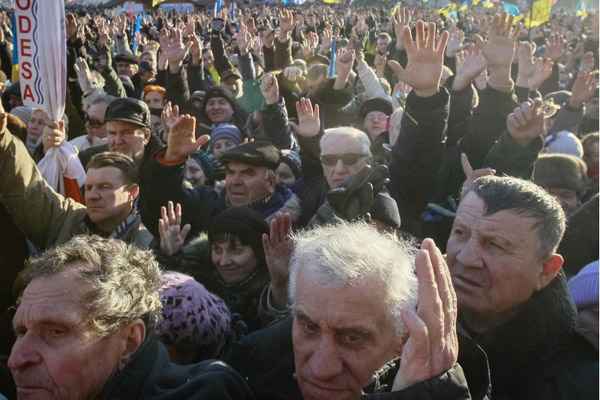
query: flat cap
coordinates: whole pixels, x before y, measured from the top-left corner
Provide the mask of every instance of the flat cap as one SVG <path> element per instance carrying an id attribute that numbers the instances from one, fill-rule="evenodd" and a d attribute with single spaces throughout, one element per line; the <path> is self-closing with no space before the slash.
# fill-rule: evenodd
<path id="1" fill-rule="evenodd" d="M 234 161 L 256 166 L 263 166 L 273 170 L 277 168 L 280 162 L 281 154 L 279 149 L 269 142 L 263 141 L 259 141 L 255 142 L 247 143 L 235 147 L 225 152 L 221 158 L 221 162 L 225 164 L 229 162 Z"/>

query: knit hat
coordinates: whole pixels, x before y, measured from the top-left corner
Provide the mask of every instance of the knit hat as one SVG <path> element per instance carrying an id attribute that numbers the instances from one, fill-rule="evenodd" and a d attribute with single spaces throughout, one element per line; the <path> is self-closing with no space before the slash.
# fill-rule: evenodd
<path id="1" fill-rule="evenodd" d="M 238 145 L 241 143 L 241 133 L 238 127 L 232 124 L 227 123 L 223 123 L 215 126 L 211 131 L 211 146 L 219 140 L 224 139 L 228 139 Z"/>
<path id="2" fill-rule="evenodd" d="M 599 261 L 597 260 L 587 265 L 568 281 L 568 287 L 572 297 L 578 309 L 586 308 L 587 306 L 598 305 L 599 301 L 598 292 L 599 294 Z"/>
<path id="3" fill-rule="evenodd" d="M 302 176 L 301 161 L 299 154 L 297 152 L 290 150 L 281 150 L 281 162 L 286 164 L 291 170 L 295 177 L 298 178 Z"/>
<path id="4" fill-rule="evenodd" d="M 207 290 L 203 285 L 196 281 L 190 276 L 175 271 L 167 271 L 162 275 L 159 293 L 162 305 L 162 317 L 157 330 L 158 335 L 165 344 L 189 346 L 190 350 L 199 352 L 203 359 L 216 357 L 226 341 L 231 332 L 231 314 L 224 301 Z"/>
<path id="5" fill-rule="evenodd" d="M 26 124 L 28 124 L 32 114 L 33 109 L 31 107 L 25 106 L 17 106 L 10 110 L 10 113 L 18 117 Z"/>
<path id="6" fill-rule="evenodd" d="M 546 153 L 558 153 L 572 155 L 581 158 L 583 155 L 583 148 L 579 139 L 573 133 L 566 131 L 561 131 L 554 134 L 547 136 L 545 140 L 544 151 Z"/>
<path id="7" fill-rule="evenodd" d="M 223 98 L 230 103 L 231 107 L 235 110 L 237 109 L 237 105 L 235 101 L 233 96 L 230 91 L 222 87 L 213 87 L 207 91 L 204 97 L 204 101 L 202 107 L 203 112 L 205 112 L 208 101 L 213 98 Z"/>
<path id="8" fill-rule="evenodd" d="M 377 111 L 381 112 L 389 116 L 394 112 L 392 103 L 388 100 L 380 97 L 376 97 L 368 100 L 363 103 L 361 107 L 360 112 L 361 119 L 364 119 L 370 112 Z"/>
<path id="9" fill-rule="evenodd" d="M 204 174 L 209 182 L 214 180 L 214 175 L 218 166 L 217 160 L 209 153 L 201 150 L 190 154 L 190 157 L 198 163 L 202 169 Z"/>
<path id="10" fill-rule="evenodd" d="M 551 188 L 560 188 L 573 190 L 579 192 L 585 188 L 587 169 L 585 163 L 580 159 L 576 157 L 564 154 L 549 154 L 545 155 L 540 155 L 534 165 L 533 178 L 533 182 L 541 186 Z"/>
<path id="11" fill-rule="evenodd" d="M 254 251 L 255 255 L 260 262 L 260 266 L 264 264 L 264 251 L 262 241 L 262 233 L 269 233 L 269 226 L 262 215 L 256 211 L 248 207 L 231 207 L 214 217 L 211 222 L 208 232 L 208 238 L 210 243 L 216 241 L 225 239 L 231 235 L 237 237 L 242 244 L 250 246 Z"/>

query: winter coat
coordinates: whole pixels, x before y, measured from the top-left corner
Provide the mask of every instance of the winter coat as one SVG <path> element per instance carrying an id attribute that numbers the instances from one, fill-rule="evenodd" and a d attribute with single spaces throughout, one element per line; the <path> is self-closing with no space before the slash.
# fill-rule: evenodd
<path id="1" fill-rule="evenodd" d="M 22 142 L 5 129 L 0 134 L 0 187 L 0 201 L 11 216 L 16 225 L 40 251 L 63 243 L 80 234 L 100 234 L 88 218 L 85 206 L 55 192 L 44 179 L 31 158 Z M 147 248 L 152 240 L 152 236 L 142 224 L 140 218 L 133 212 L 128 219 L 111 235 L 142 248 Z"/>
<path id="2" fill-rule="evenodd" d="M 521 308 L 511 320 L 488 332 L 470 337 L 480 348 L 480 354 L 460 352 L 458 361 L 463 367 L 469 386 L 478 384 L 479 380 L 485 377 L 479 367 L 482 351 L 488 361 L 491 373 L 492 398 L 497 400 L 540 399 L 548 400 L 569 399 L 597 399 L 599 366 L 597 350 L 576 332 L 576 309 L 569 295 L 564 276 L 561 272 L 548 286 L 534 294 Z M 468 337 L 468 333 L 463 324 L 461 333 Z"/>
<path id="3" fill-rule="evenodd" d="M 124 369 L 112 377 L 105 385 L 99 399 L 122 400 L 154 400 L 237 399 L 254 399 L 245 381 L 231 368 L 219 361 L 209 360 L 197 364 L 185 365 L 178 365 L 170 362 L 167 350 L 156 338 L 150 337 L 144 342 Z"/>
<path id="4" fill-rule="evenodd" d="M 289 317 L 267 328 L 245 337 L 239 342 L 231 346 L 225 359 L 232 366 L 244 377 L 258 399 L 265 400 L 301 400 L 302 396 L 294 375 L 294 356 L 292 338 L 292 317 Z M 363 394 L 362 399 L 387 399 L 392 400 L 431 399 L 446 400 L 470 399 L 469 390 L 460 366 L 456 365 L 454 367 L 437 377 L 415 384 L 398 392 L 389 392 L 396 372 L 395 368 L 384 368 L 385 372 L 377 374 L 375 382 L 365 389 L 368 394 Z"/>
<path id="5" fill-rule="evenodd" d="M 220 191 L 208 186 L 203 186 L 190 189 L 183 187 L 184 163 L 176 165 L 163 165 L 155 158 L 149 163 L 142 166 L 142 185 L 149 189 L 144 200 L 145 207 L 143 213 L 144 221 L 149 220 L 158 221 L 160 214 L 160 207 L 165 205 L 169 201 L 181 204 L 183 209 L 182 224 L 190 223 L 192 228 L 190 233 L 195 236 L 207 230 L 210 219 L 228 207 L 225 191 Z M 291 190 L 281 185 L 276 185 L 274 193 L 267 199 L 257 201 L 247 206 L 263 215 L 268 223 L 277 212 L 288 212 L 295 221 L 300 215 L 300 200 Z"/>
<path id="6" fill-rule="evenodd" d="M 274 320 L 274 316 L 268 314 L 261 299 L 266 293 L 266 288 L 269 284 L 270 278 L 267 267 L 263 263 L 259 263 L 255 272 L 243 281 L 235 284 L 229 285 L 222 280 L 210 259 L 210 250 L 207 235 L 202 234 L 186 244 L 178 253 L 171 256 L 167 256 L 158 251 L 157 260 L 166 269 L 181 272 L 189 275 L 202 284 L 211 292 L 222 298 L 232 313 L 238 313 L 250 333 L 265 326 Z"/>

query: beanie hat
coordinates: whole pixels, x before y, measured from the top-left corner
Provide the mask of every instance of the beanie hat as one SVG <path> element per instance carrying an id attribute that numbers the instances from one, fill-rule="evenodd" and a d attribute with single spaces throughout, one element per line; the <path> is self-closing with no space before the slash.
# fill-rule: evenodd
<path id="1" fill-rule="evenodd" d="M 582 160 L 576 157 L 564 154 L 546 154 L 539 157 L 535 163 L 533 174 L 533 182 L 540 186 L 552 188 L 561 188 L 573 190 L 579 192 L 585 188 L 587 171 L 585 164 Z"/>
<path id="2" fill-rule="evenodd" d="M 207 103 L 210 99 L 215 98 L 223 98 L 230 103 L 231 107 L 235 110 L 237 109 L 237 105 L 235 101 L 233 96 L 230 91 L 222 87 L 213 87 L 206 92 L 203 103 L 202 108 L 203 112 L 205 113 Z"/>
<path id="3" fill-rule="evenodd" d="M 209 181 L 213 181 L 215 177 L 215 173 L 218 166 L 217 160 L 209 153 L 205 151 L 198 151 L 191 154 L 190 153 L 190 157 L 198 163 L 202 169 L 204 174 Z"/>
<path id="4" fill-rule="evenodd" d="M 195 351 L 199 351 L 203 358 L 215 358 L 231 333 L 231 314 L 224 301 L 209 291 L 192 277 L 178 272 L 168 271 L 161 276 L 161 285 L 159 292 L 162 305 L 162 318 L 158 325 L 157 334 L 166 345 L 181 345 L 188 346 Z"/>
<path id="5" fill-rule="evenodd" d="M 559 153 L 572 155 L 581 158 L 583 155 L 583 148 L 579 139 L 573 133 L 566 131 L 560 131 L 545 138 L 544 153 Z"/>
<path id="6" fill-rule="evenodd" d="M 377 111 L 381 112 L 389 116 L 393 113 L 394 109 L 392 103 L 388 100 L 380 97 L 376 97 L 368 100 L 363 103 L 361 107 L 360 112 L 361 119 L 364 119 L 370 112 Z"/>
<path id="7" fill-rule="evenodd" d="M 32 113 L 33 109 L 31 107 L 25 106 L 17 106 L 10 110 L 10 113 L 18 117 L 26 124 L 28 124 L 31 118 Z"/>
<path id="8" fill-rule="evenodd" d="M 280 161 L 285 164 L 289 167 L 296 178 L 302 177 L 301 160 L 299 155 L 297 152 L 290 150 L 281 150 L 281 157 Z"/>
<path id="9" fill-rule="evenodd" d="M 256 258 L 260 261 L 258 265 L 264 265 L 264 251 L 262 241 L 262 234 L 269 233 L 269 226 L 262 215 L 256 211 L 248 207 L 232 207 L 227 209 L 213 218 L 208 231 L 208 238 L 210 243 L 225 239 L 232 235 L 238 238 L 242 244 L 250 246 L 254 251 Z"/>
<path id="10" fill-rule="evenodd" d="M 568 287 L 572 297 L 578 309 L 593 305 L 598 305 L 599 301 L 598 295 L 599 291 L 599 261 L 597 260 L 587 265 L 568 281 Z"/>
<path id="11" fill-rule="evenodd" d="M 238 145 L 241 143 L 241 133 L 238 127 L 232 124 L 227 123 L 219 124 L 212 128 L 210 136 L 211 136 L 211 150 L 213 144 L 222 139 L 228 139 Z"/>

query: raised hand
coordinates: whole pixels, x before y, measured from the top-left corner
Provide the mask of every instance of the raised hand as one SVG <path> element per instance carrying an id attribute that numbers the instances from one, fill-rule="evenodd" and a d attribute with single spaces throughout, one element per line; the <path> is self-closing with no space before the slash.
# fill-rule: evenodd
<path id="1" fill-rule="evenodd" d="M 410 28 L 410 23 L 412 16 L 413 12 L 409 8 L 403 7 L 399 7 L 396 13 L 392 16 L 392 20 L 395 34 L 396 38 L 396 49 L 403 49 L 404 47 L 402 37 L 403 39 L 403 33 L 405 28 L 408 27 Z"/>
<path id="2" fill-rule="evenodd" d="M 548 58 L 538 58 L 535 63 L 533 73 L 529 80 L 529 85 L 528 87 L 532 90 L 536 90 L 551 76 L 554 62 Z"/>
<path id="3" fill-rule="evenodd" d="M 291 238 L 291 231 L 292 221 L 290 215 L 286 213 L 277 215 L 270 221 L 270 230 L 269 234 L 263 234 L 262 239 L 266 264 L 270 274 L 273 299 L 276 306 L 281 308 L 285 306 L 287 302 L 287 287 L 289 276 L 289 264 L 293 248 L 293 244 Z"/>
<path id="4" fill-rule="evenodd" d="M 487 61 L 488 66 L 492 67 L 509 67 L 512 63 L 515 54 L 517 31 L 513 26 L 513 17 L 503 13 L 494 17 L 494 20 L 488 32 L 488 39 L 482 47 L 483 53 Z M 478 38 L 477 42 L 481 42 L 481 38 Z"/>
<path id="5" fill-rule="evenodd" d="M 554 62 L 558 61 L 561 57 L 564 51 L 566 43 L 566 39 L 562 35 L 558 34 L 554 34 L 549 37 L 546 41 L 545 46 L 544 57 L 552 59 Z"/>
<path id="6" fill-rule="evenodd" d="M 180 251 L 191 228 L 189 224 L 181 227 L 182 213 L 182 207 L 178 202 L 174 208 L 173 202 L 169 200 L 167 207 L 161 206 L 161 217 L 159 221 L 160 247 L 161 251 L 166 255 L 170 256 L 175 254 Z"/>
<path id="7" fill-rule="evenodd" d="M 456 74 L 453 83 L 453 90 L 458 91 L 462 90 L 468 86 L 486 67 L 486 61 L 480 49 L 474 46 L 472 47 L 468 47 L 456 54 Z"/>
<path id="8" fill-rule="evenodd" d="M 346 85 L 348 78 L 353 66 L 355 58 L 355 53 L 353 49 L 349 48 L 341 48 L 337 50 L 336 61 L 336 70 L 337 76 L 336 81 L 334 85 L 334 89 L 343 89 Z"/>
<path id="9" fill-rule="evenodd" d="M 583 55 L 580 66 L 580 71 L 585 72 L 590 72 L 593 70 L 595 62 L 594 60 L 594 56 L 592 52 L 587 52 Z"/>
<path id="10" fill-rule="evenodd" d="M 462 49 L 465 35 L 464 32 L 457 27 L 453 26 L 449 33 L 449 38 L 446 53 L 447 57 L 452 57 L 456 56 L 457 52 Z"/>
<path id="11" fill-rule="evenodd" d="M 408 59 L 406 68 L 402 68 L 399 63 L 389 61 L 388 65 L 396 74 L 398 78 L 414 88 L 415 93 L 421 97 L 428 97 L 433 95 L 439 91 L 440 79 L 441 79 L 445 48 L 448 41 L 448 32 L 444 31 L 438 39 L 436 26 L 433 22 L 427 25 L 426 31 L 424 21 L 418 21 L 416 27 L 416 38 L 414 41 L 410 29 L 406 27 L 403 33 L 403 41 L 406 51 Z"/>
<path id="12" fill-rule="evenodd" d="M 298 119 L 298 124 L 296 130 L 296 134 L 303 137 L 315 137 L 320 133 L 321 121 L 320 123 L 319 105 L 317 104 L 313 107 L 310 99 L 303 98 L 296 103 L 296 107 Z"/>
<path id="13" fill-rule="evenodd" d="M 191 46 L 190 47 L 190 52 L 192 60 L 193 65 L 203 65 L 202 48 L 202 43 L 200 39 L 197 35 L 193 34 L 188 37 Z"/>
<path id="14" fill-rule="evenodd" d="M 598 92 L 598 70 L 593 72 L 579 72 L 575 81 L 571 89 L 571 96 L 568 103 L 571 108 L 578 109 L 586 102 L 590 100 L 594 94 Z"/>
<path id="15" fill-rule="evenodd" d="M 165 158 L 167 162 L 181 161 L 208 142 L 209 138 L 206 134 L 196 139 L 195 133 L 196 127 L 196 120 L 193 116 L 187 115 L 175 115 L 165 116 L 165 124 L 168 129 L 167 149 L 165 154 Z"/>
<path id="16" fill-rule="evenodd" d="M 279 17 L 280 27 L 282 35 L 283 36 L 285 36 L 294 29 L 294 15 L 292 11 L 288 9 L 283 9 L 280 13 Z"/>
<path id="17" fill-rule="evenodd" d="M 83 93 L 86 94 L 90 92 L 94 89 L 93 81 L 90 68 L 84 58 L 78 57 L 74 65 L 74 69 L 77 75 L 79 85 Z"/>
<path id="18" fill-rule="evenodd" d="M 544 133 L 544 121 L 543 104 L 541 100 L 537 99 L 535 101 L 529 100 L 523 103 L 507 116 L 507 129 L 514 141 L 522 145 L 528 145 L 531 141 L 540 136 Z"/>
<path id="19" fill-rule="evenodd" d="M 278 83 L 277 78 L 271 73 L 266 73 L 262 79 L 260 88 L 263 96 L 267 105 L 276 104 L 279 100 L 280 95 Z"/>
<path id="20" fill-rule="evenodd" d="M 326 27 L 323 31 L 322 35 L 321 40 L 320 52 L 326 54 L 329 50 L 331 46 L 331 43 L 333 39 L 333 33 L 331 29 Z"/>
<path id="21" fill-rule="evenodd" d="M 191 48 L 192 44 L 191 42 L 184 44 L 182 38 L 182 30 L 174 28 L 170 30 L 166 48 L 163 48 L 163 52 L 164 51 L 169 63 L 169 68 L 174 72 L 178 71 L 182 64 L 183 60 L 186 56 Z"/>
<path id="22" fill-rule="evenodd" d="M 247 54 L 251 46 L 252 36 L 248 30 L 245 24 L 241 23 L 240 24 L 239 30 L 235 37 L 237 42 L 238 47 L 241 55 Z"/>
<path id="23" fill-rule="evenodd" d="M 458 357 L 458 340 L 456 328 L 457 314 L 457 299 L 452 284 L 449 270 L 443 256 L 432 239 L 425 239 L 415 259 L 416 273 L 418 281 L 418 305 L 417 312 L 406 310 L 402 313 L 402 320 L 408 332 L 408 338 L 403 348 L 400 367 L 393 384 L 392 390 L 396 391 L 439 375 L 451 368 L 456 364 Z"/>
<path id="24" fill-rule="evenodd" d="M 535 51 L 535 42 L 520 42 L 518 46 L 517 56 L 518 58 L 518 70 L 517 85 L 521 87 L 529 87 L 529 81 L 534 72 L 535 66 L 535 60 L 533 56 Z"/>

